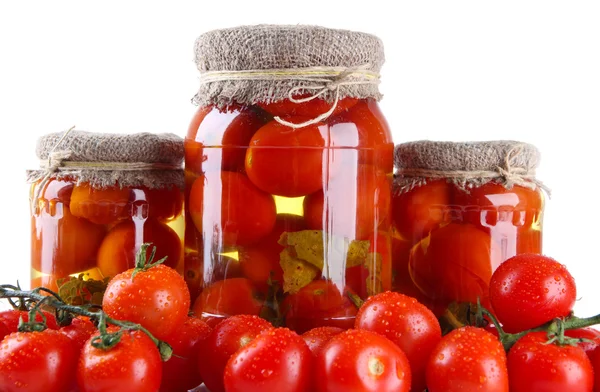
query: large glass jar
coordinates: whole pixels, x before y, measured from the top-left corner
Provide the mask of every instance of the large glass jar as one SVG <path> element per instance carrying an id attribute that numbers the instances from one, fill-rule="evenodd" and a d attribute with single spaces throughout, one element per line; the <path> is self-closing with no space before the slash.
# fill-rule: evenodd
<path id="1" fill-rule="evenodd" d="M 415 142 L 398 146 L 396 152 L 398 171 L 392 205 L 394 230 L 393 249 L 394 290 L 416 297 L 428 305 L 439 315 L 452 303 L 476 303 L 478 298 L 484 306 L 490 308 L 488 286 L 492 274 L 501 263 L 519 253 L 542 253 L 542 226 L 544 206 L 544 194 L 533 174 L 540 156 L 534 146 L 514 142 L 449 143 L 441 142 Z M 424 161 L 417 156 L 425 151 L 430 155 Z M 443 155 L 442 162 L 436 159 L 436 154 Z M 453 162 L 449 168 L 447 160 Z"/>
<path id="2" fill-rule="evenodd" d="M 334 99 L 311 98 L 305 102 L 294 102 L 289 99 L 271 101 L 256 99 L 256 104 L 201 105 L 191 123 L 185 143 L 186 203 L 185 275 L 192 294 L 197 296 L 193 311 L 211 323 L 235 314 L 256 314 L 300 332 L 322 325 L 352 327 L 357 309 L 355 300 L 391 288 L 391 226 L 390 215 L 393 145 L 390 131 L 374 97 L 358 99 L 341 95 Z M 299 33 L 289 29 L 271 31 L 275 35 Z M 307 27 L 304 31 L 309 36 L 315 32 Z M 252 30 L 246 34 L 265 34 Z"/>
<path id="3" fill-rule="evenodd" d="M 162 150 L 173 169 L 162 169 L 166 162 L 158 163 L 161 170 L 151 169 L 155 163 L 152 156 L 137 157 L 136 147 L 150 143 L 136 140 L 136 135 L 122 135 L 122 143 L 130 143 L 131 155 L 127 154 L 127 148 L 109 161 L 115 170 L 95 170 L 90 168 L 106 162 L 95 160 L 99 156 L 111 154 L 110 140 L 115 141 L 116 135 L 102 135 L 73 131 L 59 144 L 61 151 L 68 150 L 70 156 L 77 156 L 78 161 L 62 160 L 53 173 L 43 170 L 30 173 L 34 179 L 30 192 L 32 232 L 31 243 L 31 287 L 43 286 L 60 293 L 69 302 L 99 302 L 106 279 L 135 266 L 135 255 L 143 243 L 152 243 L 156 248 L 157 259 L 167 256 L 165 264 L 183 273 L 183 201 L 182 140 L 169 136 L 155 138 L 157 154 Z M 90 157 L 81 146 L 92 137 L 97 141 L 99 136 L 107 147 L 105 152 L 100 146 Z M 132 170 L 123 157 L 128 156 L 143 164 L 146 169 Z M 53 134 L 42 137 L 41 145 L 52 146 L 60 135 Z M 37 151 L 41 159 L 48 160 L 49 147 Z M 179 144 L 179 153 L 172 149 Z M 78 172 L 72 171 L 79 166 Z"/>

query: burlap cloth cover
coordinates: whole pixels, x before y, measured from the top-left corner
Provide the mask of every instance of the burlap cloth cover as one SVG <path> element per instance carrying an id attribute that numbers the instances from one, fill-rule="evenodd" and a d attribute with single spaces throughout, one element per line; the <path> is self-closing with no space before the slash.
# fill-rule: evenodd
<path id="1" fill-rule="evenodd" d="M 406 192 L 425 183 L 429 180 L 438 179 L 445 179 L 467 192 L 470 188 L 477 187 L 493 181 L 501 184 L 508 189 L 515 185 L 523 186 L 532 189 L 540 188 L 549 191 L 534 175 L 540 161 L 540 152 L 534 145 L 516 141 L 451 142 L 417 141 L 398 145 L 395 149 L 395 166 L 397 170 L 395 177 L 394 190 L 400 193 Z"/>
<path id="2" fill-rule="evenodd" d="M 380 39 L 372 35 L 353 31 L 331 29 L 314 26 L 258 25 L 215 30 L 201 35 L 195 42 L 195 61 L 201 74 L 199 90 L 192 101 L 201 106 L 213 105 L 224 107 L 234 103 L 250 105 L 259 102 L 273 102 L 304 94 L 315 95 L 330 102 L 346 97 L 381 99 L 378 87 L 379 73 L 384 61 L 383 45 Z"/>
<path id="3" fill-rule="evenodd" d="M 95 133 L 73 130 L 69 130 L 65 137 L 65 132 L 52 133 L 39 138 L 36 153 L 40 161 L 41 170 L 27 171 L 28 181 L 33 182 L 43 179 L 49 175 L 53 178 L 72 178 L 78 183 L 87 183 L 96 188 L 106 188 L 117 184 L 121 187 L 134 187 L 143 186 L 154 189 L 175 186 L 184 188 L 184 178 L 182 166 L 184 154 L 182 139 L 174 134 L 157 134 L 143 133 L 127 135 Z"/>

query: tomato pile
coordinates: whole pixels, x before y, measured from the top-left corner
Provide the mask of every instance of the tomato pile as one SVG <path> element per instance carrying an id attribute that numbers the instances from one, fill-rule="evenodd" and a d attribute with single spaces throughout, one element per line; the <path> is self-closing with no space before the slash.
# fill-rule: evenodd
<path id="1" fill-rule="evenodd" d="M 444 336 L 438 319 L 427 307 L 413 298 L 400 293 L 386 292 L 370 297 L 363 303 L 350 293 L 351 300 L 358 307 L 353 328 L 323 327 L 313 328 L 300 335 L 287 328 L 278 328 L 256 315 L 235 315 L 211 326 L 198 318 L 188 315 L 190 296 L 183 278 L 173 269 L 140 254 L 136 268 L 117 275 L 109 284 L 104 296 L 103 311 L 66 305 L 40 288 L 27 293 L 9 285 L 0 286 L 0 297 L 26 299 L 30 309 L 0 312 L 0 391 L 94 392 L 122 390 L 132 391 L 189 391 L 203 383 L 212 392 L 246 392 L 274 390 L 296 392 L 310 391 L 325 392 L 350 391 L 439 392 L 468 391 L 505 392 L 600 391 L 600 382 L 594 379 L 594 370 L 600 375 L 600 332 L 587 327 L 600 322 L 600 316 L 584 319 L 571 315 L 577 292 L 574 281 L 564 266 L 546 256 L 526 254 L 510 258 L 494 273 L 490 285 L 491 310 L 480 307 L 468 309 L 471 323 L 462 325 Z"/>

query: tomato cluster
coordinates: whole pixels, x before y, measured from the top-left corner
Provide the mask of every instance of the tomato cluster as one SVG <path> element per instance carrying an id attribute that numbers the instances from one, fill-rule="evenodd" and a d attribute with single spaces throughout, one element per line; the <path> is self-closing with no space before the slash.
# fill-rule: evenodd
<path id="1" fill-rule="evenodd" d="M 177 187 L 153 189 L 145 187 L 130 188 L 115 186 L 102 189 L 93 187 L 86 183 L 79 184 L 68 179 L 52 179 L 47 182 L 35 184 L 32 189 L 32 198 L 38 196 L 32 212 L 32 287 L 46 287 L 59 292 L 59 283 L 84 272 L 89 278 L 101 281 L 134 266 L 134 258 L 142 243 L 149 242 L 156 244 L 160 257 L 168 256 L 168 265 L 183 272 L 182 253 L 182 241 L 173 227 L 176 219 L 181 218 L 183 210 L 183 192 Z"/>
<path id="2" fill-rule="evenodd" d="M 192 121 L 185 142 L 186 164 L 186 194 L 185 277 L 195 302 L 194 310 L 212 325 L 221 318 L 242 314 L 264 315 L 267 311 L 298 333 L 316 326 L 337 325 L 344 327 L 352 324 L 356 310 L 344 294 L 348 289 L 363 299 L 374 293 L 391 289 L 391 240 L 390 215 L 393 144 L 390 131 L 375 101 L 347 98 L 339 101 L 333 114 L 325 121 L 295 129 L 281 123 L 275 118 L 293 123 L 303 123 L 326 111 L 331 104 L 319 99 L 297 104 L 287 101 L 246 106 L 233 105 L 226 108 L 201 107 Z M 287 234 L 308 231 L 320 232 L 319 236 L 300 241 L 298 247 L 317 249 L 312 260 L 303 259 L 282 240 Z M 345 260 L 351 246 L 367 244 L 361 260 L 350 263 Z"/>
<path id="3" fill-rule="evenodd" d="M 541 252 L 541 226 L 543 207 L 543 196 L 540 189 L 535 190 L 516 185 L 509 189 L 498 183 L 492 182 L 464 189 L 443 179 L 433 180 L 409 190 L 396 189 L 392 204 L 392 213 L 394 229 L 393 240 L 393 250 L 394 290 L 415 296 L 439 315 L 452 302 L 474 302 L 478 299 L 489 308 L 489 285 L 492 274 L 501 263 L 517 254 Z"/>

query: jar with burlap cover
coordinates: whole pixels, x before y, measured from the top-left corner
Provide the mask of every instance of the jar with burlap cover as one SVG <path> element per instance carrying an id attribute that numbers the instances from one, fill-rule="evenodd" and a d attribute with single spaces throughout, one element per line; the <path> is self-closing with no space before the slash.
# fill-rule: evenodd
<path id="1" fill-rule="evenodd" d="M 196 64 L 200 74 L 200 89 L 192 101 L 200 106 L 185 138 L 186 168 L 189 195 L 186 243 L 190 265 L 203 266 L 204 277 L 195 281 L 205 286 L 195 311 L 205 318 L 226 317 L 239 312 L 255 313 L 266 304 L 271 313 L 267 315 L 298 331 L 334 322 L 345 327 L 353 325 L 355 309 L 345 295 L 344 281 L 351 281 L 351 290 L 361 297 L 391 288 L 391 262 L 389 237 L 393 143 L 390 129 L 378 106 L 380 71 L 384 61 L 383 45 L 379 38 L 366 33 L 313 26 L 257 25 L 210 31 L 200 36 L 195 43 Z M 341 313 L 334 318 L 327 316 L 333 309 L 316 309 L 296 300 L 315 290 L 340 304 Z M 241 288 L 251 293 L 255 291 L 272 293 L 266 301 L 248 301 L 246 308 L 228 306 L 224 299 Z M 242 276 L 236 285 L 222 278 L 238 268 Z M 285 303 L 285 309 L 272 306 Z"/>
<path id="2" fill-rule="evenodd" d="M 183 224 L 183 140 L 172 134 L 153 134 L 147 133 L 127 135 L 92 133 L 71 129 L 65 132 L 48 134 L 39 139 L 36 151 L 41 168 L 27 172 L 28 181 L 32 183 L 31 200 L 32 232 L 32 287 L 45 286 L 59 292 L 69 300 L 83 302 L 98 302 L 107 279 L 135 265 L 135 255 L 143 243 L 152 243 L 156 248 L 156 257 L 167 257 L 165 264 L 174 267 L 183 273 L 182 250 Z"/>
<path id="3" fill-rule="evenodd" d="M 451 304 L 480 302 L 489 307 L 488 286 L 492 273 L 502 262 L 519 253 L 542 253 L 542 229 L 544 205 L 544 191 L 549 191 L 535 176 L 540 160 L 538 148 L 530 144 L 516 141 L 452 142 L 418 141 L 397 145 L 395 151 L 396 172 L 394 181 L 393 220 L 396 237 L 394 260 L 395 290 L 412 294 L 426 303 L 433 309 L 442 313 Z"/>

